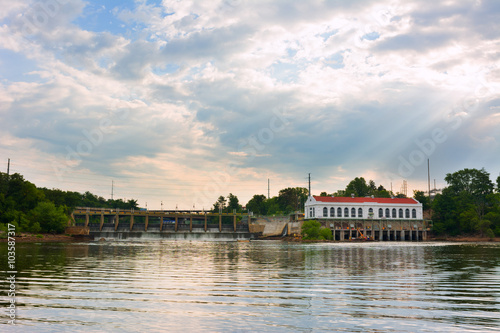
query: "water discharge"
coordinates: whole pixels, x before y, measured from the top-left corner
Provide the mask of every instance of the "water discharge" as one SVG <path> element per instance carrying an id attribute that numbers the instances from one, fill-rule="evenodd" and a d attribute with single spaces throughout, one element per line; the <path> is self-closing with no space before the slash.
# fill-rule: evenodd
<path id="1" fill-rule="evenodd" d="M 189 331 L 206 332 L 239 331 L 277 332 L 287 331 L 404 332 L 500 331 L 500 245 L 480 244 L 398 243 L 307 244 L 255 241 L 249 243 L 180 241 L 115 241 L 72 244 L 17 244 L 17 330 L 3 321 L 0 325 L 1 332 L 138 332 Z M 0 254 L 6 258 L 5 246 L 1 246 Z M 1 289 L 2 298 L 6 297 L 5 287 Z"/>

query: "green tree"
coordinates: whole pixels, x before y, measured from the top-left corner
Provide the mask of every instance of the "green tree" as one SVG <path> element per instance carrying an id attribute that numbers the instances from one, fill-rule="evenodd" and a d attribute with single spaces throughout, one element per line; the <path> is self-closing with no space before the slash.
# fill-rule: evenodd
<path id="1" fill-rule="evenodd" d="M 51 202 L 39 202 L 37 206 L 30 212 L 29 220 L 30 220 L 32 225 L 36 225 L 37 222 L 40 227 L 42 232 L 60 233 L 64 231 L 66 226 L 67 226 L 68 218 L 64 212 L 63 206 L 57 207 Z"/>
<path id="2" fill-rule="evenodd" d="M 265 205 L 266 200 L 267 200 L 265 195 L 254 195 L 249 201 L 246 206 L 247 210 L 253 212 L 258 215 L 264 215 L 267 213 L 266 204 Z"/>
<path id="3" fill-rule="evenodd" d="M 332 240 L 333 238 L 333 234 L 331 229 L 327 228 L 321 228 L 319 232 L 319 239 L 322 240 Z"/>
<path id="4" fill-rule="evenodd" d="M 218 200 L 214 203 L 212 210 L 213 213 L 219 213 L 220 211 L 225 212 L 226 208 L 226 198 L 223 196 L 219 196 Z"/>
<path id="5" fill-rule="evenodd" d="M 315 240 L 319 238 L 320 235 L 321 223 L 315 220 L 306 220 L 308 221 L 304 221 L 301 230 L 301 234 L 303 239 L 308 240 Z"/>
<path id="6" fill-rule="evenodd" d="M 278 203 L 281 211 L 285 213 L 290 213 L 296 211 L 302 210 L 307 199 L 308 195 L 308 191 L 306 188 L 297 187 L 293 188 L 287 188 L 280 190 L 278 198 Z"/>
<path id="7" fill-rule="evenodd" d="M 425 211 L 429 209 L 430 209 L 430 201 L 428 195 L 427 197 L 423 191 L 414 190 L 414 199 L 415 199 L 421 203 L 422 203 L 423 209 Z"/>
<path id="8" fill-rule="evenodd" d="M 484 215 L 487 204 L 487 199 L 489 194 L 493 193 L 494 185 L 490 179 L 490 175 L 484 168 L 480 170 L 474 169 L 466 169 L 458 171 L 452 174 L 446 174 L 445 180 L 449 185 L 450 190 L 452 191 L 454 195 L 464 194 L 470 197 L 474 203 L 478 217 L 481 219 Z"/>
<path id="9" fill-rule="evenodd" d="M 484 216 L 489 212 L 496 212 L 499 208 L 498 198 L 493 192 L 494 186 L 489 178 L 489 174 L 483 169 L 479 170 L 475 169 L 464 169 L 451 174 L 447 174 L 445 179 L 449 186 L 442 190 L 442 194 L 437 195 L 432 203 L 434 226 L 434 231 L 452 234 L 471 233 L 490 233 L 488 230 L 496 228 L 494 221 Z"/>
<path id="10" fill-rule="evenodd" d="M 370 194 L 371 188 L 366 182 L 366 180 L 362 177 L 356 177 L 355 179 L 350 182 L 347 186 L 345 190 L 345 194 L 350 197 L 353 193 L 356 197 L 364 197 Z"/>
<path id="11" fill-rule="evenodd" d="M 234 195 L 231 193 L 230 193 L 227 198 L 228 202 L 228 208 L 227 206 L 228 213 L 232 213 L 233 211 L 237 212 L 241 212 L 242 211 L 242 207 L 239 203 L 239 199 Z"/>

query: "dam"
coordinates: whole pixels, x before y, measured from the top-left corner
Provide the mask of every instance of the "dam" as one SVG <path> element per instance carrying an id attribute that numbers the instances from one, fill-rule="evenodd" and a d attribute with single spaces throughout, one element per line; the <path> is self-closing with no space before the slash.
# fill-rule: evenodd
<path id="1" fill-rule="evenodd" d="M 77 207 L 72 214 L 73 225 L 77 227 L 83 227 L 93 239 L 168 239 L 238 240 L 245 240 L 256 239 L 260 233 L 253 231 L 248 222 L 250 218 L 248 214 L 238 213 L 214 213 L 203 211 L 177 211 L 131 210 L 100 208 Z"/>

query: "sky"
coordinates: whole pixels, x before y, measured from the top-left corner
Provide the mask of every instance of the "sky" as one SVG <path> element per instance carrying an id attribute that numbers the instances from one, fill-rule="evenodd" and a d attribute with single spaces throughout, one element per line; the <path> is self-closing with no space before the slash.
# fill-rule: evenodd
<path id="1" fill-rule="evenodd" d="M 92 1 L 68 0 L 0 1 L 0 167 L 4 173 L 10 157 L 10 173 L 19 172 L 38 186 L 83 192 L 88 191 L 107 198 L 137 199 L 140 206 L 152 209 L 210 209 L 220 195 L 235 194 L 243 205 L 255 194 L 269 194 L 275 197 L 283 187 L 307 187 L 310 172 L 312 193 L 339 191 L 358 176 L 399 193 L 404 179 L 408 184 L 408 192 L 427 189 L 429 160 L 432 187 L 443 188 L 445 175 L 466 168 L 486 168 L 494 181 L 500 171 L 500 2 L 495 0 L 455 1 L 369 0 L 347 1 L 252 1 L 238 0 Z"/>

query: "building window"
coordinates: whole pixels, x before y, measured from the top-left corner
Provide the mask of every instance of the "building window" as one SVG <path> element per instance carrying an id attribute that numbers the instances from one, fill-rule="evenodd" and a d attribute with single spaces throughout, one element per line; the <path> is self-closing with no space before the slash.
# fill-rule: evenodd
<path id="1" fill-rule="evenodd" d="M 351 208 L 351 217 L 356 217 L 356 209 L 355 208 Z"/>
<path id="2" fill-rule="evenodd" d="M 405 212 L 405 218 L 410 218 L 410 213 L 409 209 L 406 209 Z"/>
<path id="3" fill-rule="evenodd" d="M 338 217 L 342 217 L 342 210 L 339 206 L 337 209 L 337 215 Z"/>
<path id="4" fill-rule="evenodd" d="M 309 217 L 313 217 L 313 209 L 311 206 L 309 212 Z"/>
<path id="5" fill-rule="evenodd" d="M 363 209 L 362 208 L 358 208 L 358 218 L 362 218 L 363 216 Z"/>
<path id="6" fill-rule="evenodd" d="M 416 219 L 417 218 L 417 214 L 416 209 L 412 209 L 412 218 Z"/>
<path id="7" fill-rule="evenodd" d="M 349 210 L 346 206 L 346 208 L 344 208 L 344 215 L 345 217 L 349 217 Z"/>
<path id="8" fill-rule="evenodd" d="M 369 209 L 368 213 L 369 217 L 373 217 L 374 215 L 373 208 L 369 208 Z"/>
<path id="9" fill-rule="evenodd" d="M 379 208 L 379 218 L 382 218 L 383 216 L 383 209 L 381 208 Z"/>
<path id="10" fill-rule="evenodd" d="M 392 218 L 397 218 L 396 210 L 394 207 L 392 210 Z"/>
<path id="11" fill-rule="evenodd" d="M 403 209 L 400 208 L 399 211 L 399 218 L 403 218 Z"/>
<path id="12" fill-rule="evenodd" d="M 323 209 L 323 217 L 328 217 L 328 210 L 325 206 Z"/>
<path id="13" fill-rule="evenodd" d="M 330 217 L 334 217 L 335 215 L 335 208 L 331 207 L 330 210 Z"/>
<path id="14" fill-rule="evenodd" d="M 385 210 L 385 216 L 386 218 L 390 218 L 390 211 L 387 207 Z"/>

